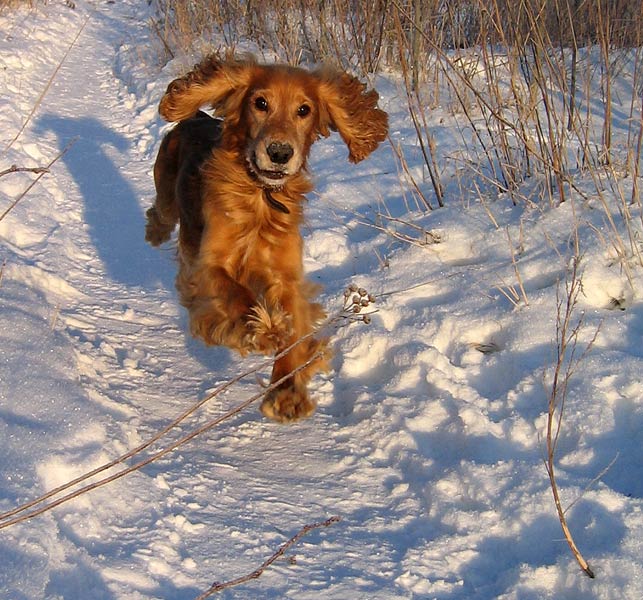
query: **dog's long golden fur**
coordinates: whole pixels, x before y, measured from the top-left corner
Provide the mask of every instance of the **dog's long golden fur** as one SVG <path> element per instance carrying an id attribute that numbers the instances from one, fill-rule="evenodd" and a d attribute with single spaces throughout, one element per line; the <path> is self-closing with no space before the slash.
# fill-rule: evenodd
<path id="1" fill-rule="evenodd" d="M 179 222 L 177 287 L 181 302 L 188 310 L 192 334 L 209 344 L 225 345 L 244 354 L 248 352 L 279 353 L 306 335 L 306 340 L 275 361 L 272 377 L 274 383 L 310 362 L 271 391 L 261 405 L 264 415 L 284 423 L 311 415 L 315 407 L 307 392 L 307 384 L 314 373 L 327 367 L 325 357 L 326 340 L 309 336 L 325 315 L 320 305 L 312 301 L 316 289 L 303 275 L 301 229 L 303 196 L 313 188 L 305 170 L 312 142 L 336 129 L 348 147 L 350 161 L 357 162 L 369 155 L 387 135 L 387 114 L 377 107 L 378 94 L 344 72 L 324 68 L 314 72 L 284 65 L 261 65 L 251 60 L 223 60 L 209 56 L 183 77 L 171 82 L 158 108 L 163 119 L 179 123 L 163 139 L 153 171 L 157 194 L 155 203 L 147 212 L 146 239 L 155 246 L 167 241 Z M 206 104 L 214 110 L 217 120 L 199 110 Z"/>

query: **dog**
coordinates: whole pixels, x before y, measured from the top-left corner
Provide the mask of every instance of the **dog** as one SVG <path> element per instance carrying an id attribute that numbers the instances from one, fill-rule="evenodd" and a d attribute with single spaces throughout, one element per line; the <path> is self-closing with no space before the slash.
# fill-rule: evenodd
<path id="1" fill-rule="evenodd" d="M 219 58 L 209 55 L 184 76 L 171 82 L 160 102 L 159 113 L 166 121 L 179 123 L 163 138 L 154 166 L 155 204 L 147 211 L 146 240 L 155 247 L 169 240 L 175 227 L 179 223 L 177 288 L 181 304 L 188 310 L 191 334 L 209 345 L 224 345 L 244 355 L 250 352 L 275 355 L 270 388 L 261 405 L 261 413 L 277 422 L 289 422 L 310 416 L 316 407 L 306 387 L 313 374 L 328 369 L 328 340 L 314 335 L 317 327 L 325 318 L 324 310 L 313 299 L 318 290 L 304 275 L 300 228 L 303 218 L 303 201 L 313 187 L 306 171 L 311 144 L 337 130 L 348 148 L 348 159 L 354 164 L 366 158 L 385 139 L 388 129 L 388 115 L 377 106 L 379 95 L 348 73 L 327 66 L 313 71 L 291 66 L 260 64 L 251 58 Z M 215 117 L 200 110 L 208 105 Z"/>

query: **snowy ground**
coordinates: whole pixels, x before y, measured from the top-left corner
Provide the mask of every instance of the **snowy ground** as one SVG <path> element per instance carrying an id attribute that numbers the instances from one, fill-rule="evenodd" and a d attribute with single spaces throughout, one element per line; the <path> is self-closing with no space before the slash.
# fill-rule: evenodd
<path id="1" fill-rule="evenodd" d="M 5 600 L 189 599 L 211 586 L 252 571 L 303 526 L 338 514 L 342 522 L 309 534 L 257 580 L 223 592 L 220 597 L 244 599 L 555 599 L 637 600 L 643 596 L 643 313 L 641 268 L 631 261 L 632 286 L 608 250 L 605 212 L 597 201 L 569 203 L 558 208 L 513 206 L 505 197 L 479 204 L 475 196 L 447 198 L 447 207 L 426 215 L 406 214 L 393 153 L 385 145 L 360 166 L 350 166 L 338 137 L 316 144 L 311 166 L 318 185 L 307 209 L 306 268 L 324 287 L 323 301 L 330 313 L 340 308 L 345 286 L 354 282 L 379 296 L 373 322 L 341 328 L 335 336 L 334 372 L 313 382 L 320 408 L 311 420 L 285 427 L 261 419 L 256 404 L 146 468 L 41 515 L 0 530 L 0 597 Z M 221 383 L 260 363 L 257 358 L 242 360 L 223 349 L 208 349 L 186 336 L 186 318 L 175 297 L 173 249 L 154 250 L 143 243 L 144 212 L 153 199 L 151 166 L 163 129 L 155 108 L 168 81 L 178 74 L 180 60 L 160 69 L 149 47 L 144 2 L 78 2 L 74 11 L 61 2 L 0 14 L 0 168 L 44 166 L 72 144 L 0 224 L 0 511 L 6 511 L 117 457 L 140 444 Z M 557 294 L 568 271 L 574 219 L 578 224 L 583 250 L 583 290 L 574 319 L 584 314 L 579 353 L 601 327 L 593 348 L 570 383 L 558 454 L 558 478 L 572 533 L 597 576 L 593 581 L 581 573 L 561 535 L 542 458 L 548 384 L 555 354 Z M 422 247 L 407 244 L 363 223 L 385 208 L 440 235 L 440 243 Z M 257 393 L 259 385 L 251 375 L 211 401 L 168 439 L 174 440 Z M 376 79 L 395 139 L 410 144 L 413 138 L 403 98 L 391 80 Z M 29 172 L 0 177 L 0 214 L 36 179 Z M 529 304 L 515 307 L 498 289 L 517 284 L 506 231 L 510 233 Z M 452 115 L 436 111 L 432 125 L 439 144 L 448 145 L 457 131 Z M 633 233 L 641 235 L 640 207 L 633 206 Z M 627 196 L 633 182 L 621 181 Z"/>

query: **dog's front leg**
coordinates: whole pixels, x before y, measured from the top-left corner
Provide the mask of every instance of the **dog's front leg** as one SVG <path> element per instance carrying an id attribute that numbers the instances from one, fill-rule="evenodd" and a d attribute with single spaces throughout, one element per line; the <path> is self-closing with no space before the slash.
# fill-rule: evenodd
<path id="1" fill-rule="evenodd" d="M 280 351 L 292 347 L 286 354 L 275 361 L 271 378 L 271 384 L 284 379 L 276 388 L 270 391 L 262 403 L 261 410 L 265 416 L 279 422 L 289 422 L 308 417 L 315 411 L 316 403 L 309 396 L 307 385 L 313 375 L 322 370 L 328 370 L 328 360 L 327 340 L 312 337 L 314 322 L 324 314 L 320 306 L 309 301 L 300 291 L 300 286 L 289 286 L 284 292 L 281 300 L 284 310 L 290 314 L 292 319 L 292 334 Z"/>
<path id="2" fill-rule="evenodd" d="M 217 266 L 201 267 L 189 273 L 180 272 L 177 281 L 181 302 L 188 310 L 191 334 L 210 345 L 225 345 L 244 353 L 248 352 L 247 327 L 247 317 L 255 300 L 250 290 L 236 282 L 222 267 Z"/>
<path id="3" fill-rule="evenodd" d="M 284 344 L 291 331 L 291 319 L 282 310 L 269 310 L 261 299 L 257 299 L 251 290 L 231 277 L 223 267 L 217 266 L 202 267 L 185 276 L 179 275 L 177 282 L 182 304 L 188 309 L 191 333 L 210 345 L 224 345 L 236 350 L 243 355 L 252 352 L 271 354 Z"/>

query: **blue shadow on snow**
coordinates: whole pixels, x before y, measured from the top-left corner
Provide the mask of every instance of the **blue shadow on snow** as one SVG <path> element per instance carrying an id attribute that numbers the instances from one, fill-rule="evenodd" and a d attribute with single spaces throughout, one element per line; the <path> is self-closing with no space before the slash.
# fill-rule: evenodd
<path id="1" fill-rule="evenodd" d="M 130 140 L 93 117 L 72 118 L 46 114 L 39 119 L 35 130 L 40 133 L 53 132 L 56 136 L 61 150 L 77 137 L 75 142 L 61 158 L 77 185 L 84 202 L 84 222 L 89 226 L 89 233 L 106 273 L 112 280 L 130 286 L 155 287 L 159 285 L 173 289 L 173 271 L 163 268 L 158 250 L 149 246 L 145 241 L 145 218 L 138 200 L 138 194 L 129 180 L 126 172 L 118 168 L 107 152 L 109 146 L 124 154 L 129 150 Z"/>

